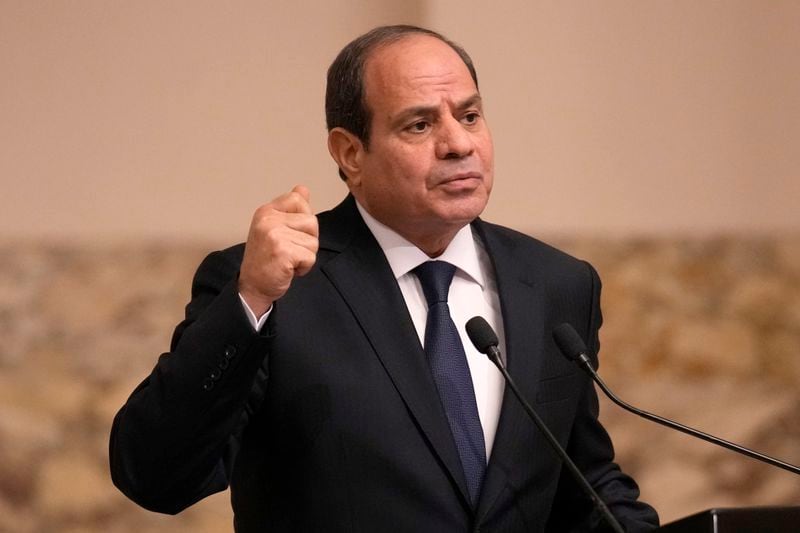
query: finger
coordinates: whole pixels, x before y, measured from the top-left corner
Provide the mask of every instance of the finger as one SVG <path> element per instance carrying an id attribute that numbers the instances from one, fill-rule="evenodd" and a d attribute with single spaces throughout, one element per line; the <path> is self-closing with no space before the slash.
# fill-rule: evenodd
<path id="1" fill-rule="evenodd" d="M 292 241 L 287 241 L 282 245 L 280 254 L 271 261 L 271 266 L 259 265 L 267 271 L 275 271 L 276 269 L 291 277 L 305 274 L 312 268 L 316 261 L 316 244 L 312 241 L 296 243 Z"/>
<path id="2" fill-rule="evenodd" d="M 299 231 L 317 238 L 319 232 L 317 216 L 307 214 L 291 213 L 286 213 L 272 210 L 259 215 L 255 218 L 252 224 L 257 234 L 268 235 L 280 235 L 282 229 Z"/>
<path id="3" fill-rule="evenodd" d="M 299 230 L 315 236 L 318 236 L 318 221 L 316 215 L 305 213 L 301 213 L 285 212 L 278 209 L 272 204 L 265 204 L 257 209 L 252 218 L 250 228 L 250 233 L 254 235 L 264 235 L 272 233 L 282 227 Z"/>
<path id="4" fill-rule="evenodd" d="M 316 261 L 316 253 L 310 251 L 304 248 L 298 248 L 295 257 L 295 263 L 294 272 L 295 276 L 303 276 L 310 272 Z"/>
<path id="5" fill-rule="evenodd" d="M 306 202 L 306 203 L 310 203 L 310 192 L 308 188 L 303 185 L 299 184 L 294 186 L 291 192 L 295 192 L 301 195 Z"/>
<path id="6" fill-rule="evenodd" d="M 294 245 L 305 249 L 315 254 L 318 250 L 319 246 L 319 241 L 316 237 L 303 232 L 296 231 L 289 236 L 289 237 Z"/>
<path id="7" fill-rule="evenodd" d="M 263 205 L 259 209 L 276 211 L 286 213 L 312 214 L 312 210 L 310 205 L 303 196 L 295 192 L 290 192 L 276 198 L 267 204 Z"/>
<path id="8" fill-rule="evenodd" d="M 304 232 L 292 230 L 287 230 L 283 237 L 283 252 L 290 262 L 295 271 L 305 271 L 309 270 L 316 260 L 316 255 L 319 248 L 319 240 L 315 237 Z"/>
<path id="9" fill-rule="evenodd" d="M 317 237 L 303 231 L 291 229 L 286 226 L 281 226 L 268 233 L 252 235 L 247 245 L 259 253 L 264 254 L 264 261 L 270 261 L 277 260 L 284 263 L 284 268 L 291 268 L 295 261 L 295 255 L 309 252 L 316 254 L 319 248 L 319 241 Z"/>
<path id="10" fill-rule="evenodd" d="M 306 214 L 286 213 L 283 222 L 288 228 L 299 231 L 314 237 L 318 237 L 319 233 L 318 220 L 316 216 Z"/>
<path id="11" fill-rule="evenodd" d="M 309 201 L 310 195 L 308 188 L 302 185 L 297 185 L 289 192 L 279 197 L 271 203 L 275 209 L 285 212 L 313 214 Z"/>

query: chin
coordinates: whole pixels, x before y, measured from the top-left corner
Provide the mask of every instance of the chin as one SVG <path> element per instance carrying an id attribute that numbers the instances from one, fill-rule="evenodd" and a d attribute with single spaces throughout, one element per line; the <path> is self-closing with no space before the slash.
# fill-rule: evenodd
<path id="1" fill-rule="evenodd" d="M 471 198 L 467 201 L 458 202 L 458 205 L 450 205 L 444 210 L 442 218 L 454 223 L 468 224 L 480 215 L 486 207 L 488 198 Z"/>

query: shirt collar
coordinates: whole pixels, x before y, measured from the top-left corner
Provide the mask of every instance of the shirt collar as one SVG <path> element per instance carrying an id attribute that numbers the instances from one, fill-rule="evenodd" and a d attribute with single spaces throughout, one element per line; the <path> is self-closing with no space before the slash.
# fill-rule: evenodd
<path id="1" fill-rule="evenodd" d="M 356 201 L 356 205 L 364 221 L 374 236 L 385 255 L 396 279 L 400 278 L 431 258 L 416 246 L 389 227 L 379 221 L 372 216 Z M 485 284 L 484 276 L 480 267 L 476 239 L 469 224 L 460 229 L 443 253 L 435 259 L 445 261 L 454 265 L 461 271 L 470 277 L 483 288 Z"/>

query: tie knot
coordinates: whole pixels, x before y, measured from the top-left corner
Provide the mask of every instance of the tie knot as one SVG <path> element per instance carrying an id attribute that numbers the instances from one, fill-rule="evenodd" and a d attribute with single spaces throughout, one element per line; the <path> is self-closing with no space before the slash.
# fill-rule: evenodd
<path id="1" fill-rule="evenodd" d="M 453 265 L 444 261 L 427 261 L 416 267 L 413 271 L 420 281 L 424 293 L 429 307 L 433 306 L 437 303 L 446 303 L 450 285 L 454 275 L 456 267 Z"/>

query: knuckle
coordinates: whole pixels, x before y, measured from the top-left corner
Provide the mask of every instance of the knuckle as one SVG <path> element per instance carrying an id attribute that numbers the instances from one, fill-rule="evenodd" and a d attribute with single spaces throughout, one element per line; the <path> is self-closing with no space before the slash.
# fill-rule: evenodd
<path id="1" fill-rule="evenodd" d="M 258 207 L 255 211 L 253 217 L 253 221 L 258 221 L 262 220 L 267 217 L 274 212 L 274 207 L 271 202 L 267 204 L 264 204 Z"/>
<path id="2" fill-rule="evenodd" d="M 280 257 L 284 257 L 288 256 L 290 252 L 289 245 L 285 239 L 276 238 L 271 240 L 271 251 L 273 256 Z"/>

